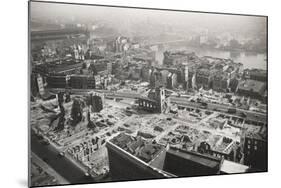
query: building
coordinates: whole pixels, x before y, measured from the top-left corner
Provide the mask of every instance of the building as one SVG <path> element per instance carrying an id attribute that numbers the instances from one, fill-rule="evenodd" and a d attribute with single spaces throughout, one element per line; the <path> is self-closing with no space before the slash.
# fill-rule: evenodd
<path id="1" fill-rule="evenodd" d="M 148 97 L 138 97 L 138 105 L 139 109 L 141 109 L 147 111 L 160 113 L 164 113 L 168 110 L 169 104 L 168 100 L 165 94 L 165 89 L 163 88 L 157 88 L 155 89 L 150 91 L 148 95 Z"/>
<path id="2" fill-rule="evenodd" d="M 212 88 L 213 78 L 215 74 L 213 73 L 215 72 L 209 69 L 203 68 L 199 68 L 201 69 L 197 69 L 196 74 L 196 84 L 198 88 L 202 88 L 201 87 L 204 89 L 210 89 Z"/>
<path id="3" fill-rule="evenodd" d="M 39 94 L 42 95 L 45 93 L 44 84 L 44 83 L 43 79 L 41 75 L 38 75 L 37 78 L 37 82 L 38 86 Z"/>
<path id="4" fill-rule="evenodd" d="M 169 73 L 167 80 L 167 88 L 171 89 L 176 88 L 178 84 L 177 79 L 177 74 L 173 73 Z"/>
<path id="5" fill-rule="evenodd" d="M 184 79 L 186 87 L 187 88 L 189 88 L 189 67 L 186 65 L 184 68 Z"/>
<path id="6" fill-rule="evenodd" d="M 46 77 L 47 87 L 50 88 L 66 88 L 67 86 L 66 76 L 64 75 L 50 75 L 52 76 L 48 76 Z"/>
<path id="7" fill-rule="evenodd" d="M 168 146 L 165 147 L 156 143 L 152 143 L 139 136 L 135 137 L 122 133 L 108 141 L 106 145 L 108 153 L 110 173 L 112 178 L 115 180 L 149 179 L 158 178 L 181 177 L 186 177 L 206 175 L 227 174 L 240 173 L 247 172 L 249 168 L 248 166 L 226 160 L 221 158 L 205 155 L 192 151 L 188 151 Z"/>
<path id="8" fill-rule="evenodd" d="M 150 80 L 152 73 L 152 69 L 151 68 L 147 66 L 143 66 L 141 72 L 141 76 L 142 80 L 149 82 L 150 82 Z"/>
<path id="9" fill-rule="evenodd" d="M 265 70 L 257 69 L 253 69 L 251 70 L 245 70 L 245 77 L 250 79 L 263 82 L 267 82 L 267 71 Z"/>
<path id="10" fill-rule="evenodd" d="M 209 143 L 205 141 L 200 143 L 200 144 L 197 149 L 198 152 L 203 154 L 212 156 L 217 158 L 231 160 L 229 161 L 234 161 L 236 157 L 235 154 L 235 144 L 232 139 L 225 137 L 221 137 L 221 138 L 217 143 L 213 144 Z"/>
<path id="11" fill-rule="evenodd" d="M 140 109 L 151 112 L 155 112 L 159 111 L 159 105 L 157 101 L 156 100 L 145 97 L 139 97 L 138 100 L 138 105 L 139 109 Z"/>
<path id="12" fill-rule="evenodd" d="M 215 157 L 203 155 L 195 152 L 183 150 L 171 147 L 164 148 L 163 146 L 156 144 L 152 144 L 139 137 L 134 137 L 121 133 L 108 142 L 106 146 L 108 151 L 110 171 L 111 175 L 119 180 L 139 179 L 163 178 L 170 177 L 182 177 L 206 175 L 210 175 L 221 174 L 221 170 L 224 173 L 237 173 L 241 172 L 241 167 L 238 163 L 236 166 L 235 171 L 229 169 L 229 162 L 224 165 L 224 160 Z M 248 168 L 243 165 L 242 171 Z M 232 166 L 235 165 L 231 163 Z M 223 169 L 220 168 L 223 166 Z"/>
<path id="13" fill-rule="evenodd" d="M 97 87 L 101 85 L 102 81 L 101 80 L 101 76 L 99 75 L 95 75 L 94 78 L 96 86 Z"/>
<path id="14" fill-rule="evenodd" d="M 119 36 L 115 38 L 110 41 L 108 41 L 106 45 L 106 49 L 112 52 L 118 53 L 126 51 L 131 47 L 131 44 L 129 38 L 123 36 Z"/>
<path id="15" fill-rule="evenodd" d="M 120 52 L 127 51 L 128 50 L 126 46 L 128 46 L 129 40 L 127 37 L 120 36 L 116 38 L 115 43 L 115 50 L 116 52 Z"/>
<path id="16" fill-rule="evenodd" d="M 230 80 L 227 74 L 226 74 L 222 72 L 218 72 L 218 73 L 214 75 L 213 82 L 213 90 L 220 92 L 227 92 L 229 88 Z"/>
<path id="17" fill-rule="evenodd" d="M 90 75 L 91 76 L 87 75 L 71 75 L 70 78 L 69 83 L 71 84 L 69 84 L 71 88 L 76 89 L 95 89 L 95 79 L 94 77 Z"/>
<path id="18" fill-rule="evenodd" d="M 195 89 L 196 87 L 196 69 L 194 68 L 189 68 L 188 71 L 188 77 L 186 83 L 186 89 L 191 89 L 189 88 Z"/>
<path id="19" fill-rule="evenodd" d="M 170 67 L 171 66 L 178 66 L 184 63 L 187 63 L 194 60 L 198 58 L 195 54 L 194 52 L 190 53 L 189 53 L 185 51 L 178 51 L 174 52 L 166 51 L 164 53 L 163 65 Z"/>
<path id="20" fill-rule="evenodd" d="M 45 94 L 45 86 L 43 77 L 39 74 L 32 73 L 31 76 L 30 80 L 31 82 L 31 93 L 33 96 L 37 96 L 39 93 L 41 96 Z"/>
<path id="21" fill-rule="evenodd" d="M 150 84 L 152 87 L 156 87 L 155 88 L 164 86 L 162 75 L 163 74 L 159 71 L 155 69 L 154 69 L 151 76 L 150 80 Z"/>
<path id="22" fill-rule="evenodd" d="M 140 80 L 141 78 L 142 70 L 142 66 L 131 66 L 129 72 L 130 72 L 129 77 L 130 78 L 134 80 Z"/>
<path id="23" fill-rule="evenodd" d="M 227 65 L 226 67 L 227 67 L 225 71 L 223 72 L 227 74 L 228 78 L 233 79 L 237 74 L 239 68 L 238 68 L 234 66 Z"/>
<path id="24" fill-rule="evenodd" d="M 162 86 L 167 87 L 168 74 L 169 76 L 170 72 L 169 71 L 164 69 L 164 70 L 159 71 L 161 72 L 161 79 L 163 80 L 160 81 L 162 85 Z"/>
<path id="25" fill-rule="evenodd" d="M 160 113 L 165 113 L 168 109 L 168 101 L 165 93 L 165 89 L 163 88 L 156 88 L 155 91 L 154 99 L 158 102 L 159 106 L 159 109 L 158 109 Z"/>
<path id="26" fill-rule="evenodd" d="M 91 105 L 91 111 L 94 112 L 100 112 L 103 108 L 103 101 L 102 97 L 97 95 L 98 94 L 93 95 L 91 92 L 89 100 L 89 104 Z"/>
<path id="27" fill-rule="evenodd" d="M 164 172 L 149 165 L 148 160 L 156 154 L 161 150 L 160 145 L 156 146 L 144 143 L 141 138 L 135 138 L 131 136 L 122 133 L 110 140 L 106 145 L 108 156 L 110 175 L 114 180 L 126 180 L 149 179 L 170 177 L 174 177 L 174 176 Z M 144 160 L 148 161 L 147 163 Z"/>
<path id="28" fill-rule="evenodd" d="M 105 54 L 102 52 L 100 50 L 97 46 L 90 46 L 90 47 L 85 54 L 85 56 L 84 56 L 86 60 L 98 60 L 103 59 L 105 58 Z"/>
<path id="29" fill-rule="evenodd" d="M 193 176 L 212 175 L 219 174 L 222 162 L 222 159 L 217 158 L 210 156 L 200 154 L 195 152 L 177 149 L 172 147 L 166 152 L 166 156 L 164 162 L 163 170 L 179 177 Z"/>
<path id="30" fill-rule="evenodd" d="M 89 68 L 94 75 L 98 74 L 98 73 L 107 71 L 108 73 L 108 70 L 112 72 L 112 66 L 107 64 L 110 63 L 108 60 L 101 59 L 99 60 L 94 60 L 90 62 Z"/>
<path id="31" fill-rule="evenodd" d="M 108 74 L 112 74 L 112 62 L 108 62 L 107 65 L 107 70 Z"/>
<path id="32" fill-rule="evenodd" d="M 240 96 L 241 95 L 253 98 L 262 99 L 264 95 L 266 88 L 266 84 L 264 82 L 253 80 L 248 79 L 246 80 L 240 81 L 238 85 L 237 92 Z"/>
<path id="33" fill-rule="evenodd" d="M 156 54 L 155 51 L 154 51 L 150 49 L 144 48 L 138 48 L 134 49 L 131 49 L 126 52 L 126 54 L 130 56 L 132 59 L 133 60 L 142 62 L 148 64 L 146 65 L 151 65 L 151 63 L 155 61 Z"/>
<path id="34" fill-rule="evenodd" d="M 52 62 L 43 64 L 35 65 L 32 70 L 32 72 L 41 74 L 43 76 L 55 74 L 55 75 L 60 74 L 62 75 L 73 74 L 79 73 L 83 65 L 83 63 L 81 62 L 76 62 L 71 59 L 67 59 L 59 62 Z"/>
<path id="35" fill-rule="evenodd" d="M 260 134 L 258 133 L 248 133 L 250 132 L 246 133 L 244 141 L 244 150 L 243 148 L 244 156 L 244 164 L 249 166 L 252 168 L 263 171 L 267 171 L 268 169 L 268 143 L 266 138 Z"/>
<path id="36" fill-rule="evenodd" d="M 75 89 L 95 89 L 95 85 L 96 86 L 94 77 L 92 75 L 74 74 L 69 75 L 59 74 L 51 74 L 46 77 L 47 87 L 50 88 L 70 88 L 68 87 Z"/>
<path id="37" fill-rule="evenodd" d="M 230 91 L 232 92 L 236 92 L 237 91 L 238 83 L 239 85 L 239 80 L 238 79 L 234 77 L 235 78 L 230 79 L 229 86 Z"/>
<path id="38" fill-rule="evenodd" d="M 151 86 L 156 88 L 159 87 L 168 87 L 168 81 L 170 85 L 169 87 L 171 88 L 172 81 L 173 79 L 173 87 L 176 87 L 181 80 L 182 74 L 181 76 L 181 71 L 177 69 L 167 68 L 157 68 L 153 70 L 151 70 L 150 83 Z M 170 77 L 172 78 L 169 78 Z"/>

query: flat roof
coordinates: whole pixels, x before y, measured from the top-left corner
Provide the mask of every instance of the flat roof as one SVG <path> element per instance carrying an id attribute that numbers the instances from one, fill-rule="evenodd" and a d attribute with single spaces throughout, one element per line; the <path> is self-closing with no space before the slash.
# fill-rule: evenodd
<path id="1" fill-rule="evenodd" d="M 181 150 L 174 148 L 170 148 L 167 152 L 174 155 L 178 156 L 187 160 L 195 162 L 200 164 L 206 166 L 213 168 L 218 167 L 219 164 L 220 166 L 221 160 L 222 159 L 218 159 L 210 156 L 203 155 L 193 152 L 182 150 Z"/>
<path id="2" fill-rule="evenodd" d="M 246 171 L 250 168 L 247 166 L 239 163 L 231 162 L 233 161 L 224 160 L 222 164 L 221 169 L 220 171 L 223 172 L 230 174 L 233 173 L 243 173 L 248 172 Z"/>
<path id="3" fill-rule="evenodd" d="M 250 91 L 251 90 L 255 92 L 260 92 L 264 89 L 265 85 L 265 83 L 264 82 L 249 79 L 245 80 L 246 81 L 240 83 L 238 86 L 239 89 L 246 90 Z"/>

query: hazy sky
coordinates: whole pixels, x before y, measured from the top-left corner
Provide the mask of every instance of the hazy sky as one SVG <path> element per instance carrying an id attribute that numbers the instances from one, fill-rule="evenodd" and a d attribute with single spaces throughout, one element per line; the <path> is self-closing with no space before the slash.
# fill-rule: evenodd
<path id="1" fill-rule="evenodd" d="M 205 26 L 203 27 L 214 29 L 220 28 L 224 29 L 227 28 L 230 30 L 244 29 L 257 30 L 265 30 L 266 26 L 266 18 L 264 17 L 244 16 L 216 14 L 196 13 L 191 12 L 169 11 L 139 9 L 121 8 L 111 7 L 93 6 L 77 5 L 67 4 L 49 3 L 31 2 L 31 19 L 64 19 L 70 20 L 74 19 L 78 21 L 84 20 L 91 21 L 103 20 L 114 24 L 112 25 L 123 27 L 125 22 L 126 24 L 142 22 L 157 23 L 157 24 L 161 23 L 184 27 L 194 27 L 192 26 L 200 27 Z"/>

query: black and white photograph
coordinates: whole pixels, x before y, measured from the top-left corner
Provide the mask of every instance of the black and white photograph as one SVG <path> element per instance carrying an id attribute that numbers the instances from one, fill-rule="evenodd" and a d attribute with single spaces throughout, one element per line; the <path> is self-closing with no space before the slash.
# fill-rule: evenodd
<path id="1" fill-rule="evenodd" d="M 60 185 L 83 184 L 190 177 L 268 172 L 268 17 L 264 15 L 241 14 L 213 12 L 202 12 L 195 10 L 177 10 L 108 5 L 29 1 L 28 6 L 28 94 L 29 135 L 28 148 L 28 187 L 35 187 Z"/>

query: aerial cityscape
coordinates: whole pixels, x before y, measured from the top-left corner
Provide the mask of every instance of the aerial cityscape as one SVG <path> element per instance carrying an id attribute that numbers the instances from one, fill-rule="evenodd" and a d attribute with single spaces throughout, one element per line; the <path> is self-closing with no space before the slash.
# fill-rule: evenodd
<path id="1" fill-rule="evenodd" d="M 259 172 L 266 172 L 268 167 L 268 154 L 267 87 L 268 83 L 267 64 L 267 17 L 259 16 L 236 15 L 132 8 L 39 2 L 30 2 L 29 35 L 29 82 L 30 97 L 29 108 L 30 149 L 29 154 L 29 185 L 33 187 L 39 186 L 154 179 Z"/>

